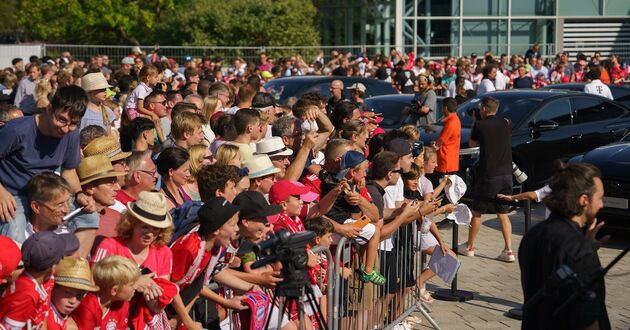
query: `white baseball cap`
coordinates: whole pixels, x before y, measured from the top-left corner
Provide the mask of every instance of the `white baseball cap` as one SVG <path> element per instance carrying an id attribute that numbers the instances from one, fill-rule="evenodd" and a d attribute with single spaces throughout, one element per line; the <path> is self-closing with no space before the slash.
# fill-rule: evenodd
<path id="1" fill-rule="evenodd" d="M 461 225 L 470 225 L 472 214 L 470 210 L 467 205 L 466 205 L 462 203 L 461 204 L 457 204 L 455 209 L 453 213 L 448 214 L 446 218 L 452 220 L 454 220 L 456 224 Z"/>
<path id="2" fill-rule="evenodd" d="M 456 175 L 449 175 L 450 182 L 446 183 L 445 192 L 446 196 L 451 203 L 457 204 L 462 196 L 466 193 L 467 188 L 466 184 L 462 178 Z"/>

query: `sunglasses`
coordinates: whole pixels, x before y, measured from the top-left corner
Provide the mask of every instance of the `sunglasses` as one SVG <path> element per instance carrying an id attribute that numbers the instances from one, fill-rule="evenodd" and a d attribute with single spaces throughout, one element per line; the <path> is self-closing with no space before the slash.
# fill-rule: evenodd
<path id="1" fill-rule="evenodd" d="M 402 168 L 398 168 L 398 169 L 391 170 L 392 174 L 393 173 L 403 174 L 403 170 Z"/>

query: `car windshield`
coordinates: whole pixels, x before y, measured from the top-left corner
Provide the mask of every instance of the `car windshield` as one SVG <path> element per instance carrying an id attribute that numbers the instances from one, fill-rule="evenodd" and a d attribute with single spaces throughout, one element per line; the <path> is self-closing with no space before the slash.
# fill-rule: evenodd
<path id="1" fill-rule="evenodd" d="M 532 110 L 538 107 L 543 99 L 526 97 L 521 94 L 514 93 L 513 95 L 502 95 L 499 101 L 500 103 L 497 116 L 510 119 L 515 127 L 519 126 Z M 461 122 L 462 127 L 470 128 L 473 124 L 472 115 L 479 109 L 481 100 L 480 98 L 474 98 L 461 105 L 457 112 Z"/>

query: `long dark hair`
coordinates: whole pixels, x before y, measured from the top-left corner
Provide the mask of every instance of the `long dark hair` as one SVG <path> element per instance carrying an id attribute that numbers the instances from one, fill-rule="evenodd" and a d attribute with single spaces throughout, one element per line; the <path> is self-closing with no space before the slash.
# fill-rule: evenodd
<path id="1" fill-rule="evenodd" d="M 556 172 L 551 179 L 549 185 L 551 192 L 547 197 L 543 199 L 544 204 L 551 212 L 562 216 L 569 219 L 574 216 L 583 214 L 583 210 L 578 201 L 581 195 L 586 195 L 591 199 L 596 189 L 594 178 L 601 178 L 601 173 L 598 168 L 591 164 L 581 163 L 565 164 L 561 162 L 555 162 Z"/>

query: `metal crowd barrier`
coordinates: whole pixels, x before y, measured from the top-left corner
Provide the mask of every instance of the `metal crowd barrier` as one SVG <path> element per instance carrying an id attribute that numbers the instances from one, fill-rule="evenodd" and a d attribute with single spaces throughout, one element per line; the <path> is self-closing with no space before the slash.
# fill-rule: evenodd
<path id="1" fill-rule="evenodd" d="M 419 231 L 410 231 L 413 226 L 409 224 L 398 229 L 394 242 L 393 257 L 379 252 L 379 257 L 374 267 L 389 281 L 394 277 L 381 267 L 394 262 L 396 266 L 394 273 L 396 273 L 395 282 L 379 286 L 361 281 L 359 274 L 360 246 L 352 240 L 341 238 L 336 247 L 334 270 L 334 282 L 330 282 L 328 296 L 334 300 L 332 320 L 329 324 L 329 330 L 350 329 L 354 330 L 391 329 L 403 322 L 408 316 L 417 311 L 429 322 L 434 329 L 440 329 L 438 325 L 429 315 L 430 311 L 420 298 L 419 278 L 423 267 L 420 256 L 420 251 L 416 251 L 414 244 L 405 244 L 413 242 L 413 238 L 409 234 L 416 235 L 419 240 Z M 343 268 L 352 268 L 352 276 L 348 279 L 342 279 L 341 272 Z M 389 293 L 388 287 L 395 283 L 397 287 L 394 293 Z"/>

